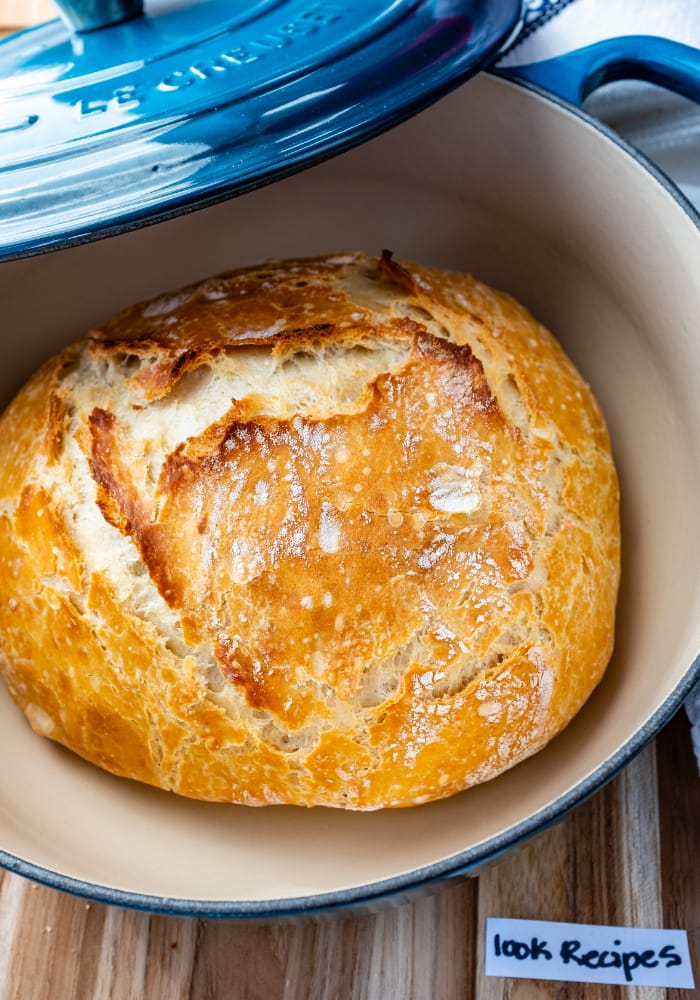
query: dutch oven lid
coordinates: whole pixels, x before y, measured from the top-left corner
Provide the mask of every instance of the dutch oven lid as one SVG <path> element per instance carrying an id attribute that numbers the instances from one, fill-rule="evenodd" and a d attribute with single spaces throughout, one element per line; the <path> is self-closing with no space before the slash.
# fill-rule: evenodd
<path id="1" fill-rule="evenodd" d="M 152 0 L 142 12 L 140 0 L 58 0 L 65 17 L 0 41 L 0 260 L 55 248 L 161 219 L 260 186 L 362 142 L 419 111 L 490 62 L 520 25 L 521 0 L 248 0 L 244 5 L 224 0 Z"/>

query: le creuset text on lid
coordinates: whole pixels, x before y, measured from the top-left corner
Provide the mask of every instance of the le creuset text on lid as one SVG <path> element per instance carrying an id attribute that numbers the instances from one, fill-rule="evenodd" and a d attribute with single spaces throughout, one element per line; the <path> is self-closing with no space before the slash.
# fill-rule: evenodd
<path id="1" fill-rule="evenodd" d="M 240 5 L 221 0 L 153 0 L 141 10 L 141 0 L 59 0 L 64 17 L 0 41 L 0 261 L 98 237 L 177 214 L 268 183 L 362 142 L 422 109 L 489 63 L 520 25 L 520 0 L 351 0 L 252 0 Z"/>

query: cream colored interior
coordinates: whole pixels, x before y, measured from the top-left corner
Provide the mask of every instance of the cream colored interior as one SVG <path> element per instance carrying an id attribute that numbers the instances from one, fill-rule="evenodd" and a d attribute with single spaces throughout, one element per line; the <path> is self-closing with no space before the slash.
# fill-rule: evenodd
<path id="1" fill-rule="evenodd" d="M 543 752 L 494 781 L 445 801 L 409 810 L 359 814 L 275 807 L 257 810 L 195 803 L 112 777 L 35 735 L 4 693 L 0 693 L 0 849 L 53 871 L 98 884 L 158 896 L 243 902 L 313 895 L 369 884 L 419 869 L 497 837 L 563 796 L 631 739 L 672 693 L 700 649 L 700 559 L 696 509 L 700 486 L 700 232 L 660 185 L 600 133 L 560 108 L 507 83 L 482 76 L 406 125 L 334 161 L 251 195 L 178 220 L 72 250 L 0 266 L 4 361 L 0 373 L 0 394 L 5 400 L 49 353 L 134 300 L 217 271 L 266 258 L 356 248 L 375 253 L 388 246 L 400 258 L 465 270 L 516 295 L 552 328 L 594 387 L 609 423 L 623 488 L 623 576 L 616 655 L 603 683 L 575 722 Z"/>

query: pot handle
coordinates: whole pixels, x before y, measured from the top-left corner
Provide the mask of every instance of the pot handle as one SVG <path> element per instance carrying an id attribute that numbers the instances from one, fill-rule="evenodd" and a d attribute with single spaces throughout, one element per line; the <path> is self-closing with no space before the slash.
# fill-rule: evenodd
<path id="1" fill-rule="evenodd" d="M 626 79 L 635 79 L 657 84 L 700 103 L 700 51 L 684 44 L 655 36 L 632 35 L 603 40 L 592 45 L 537 63 L 499 70 L 502 75 L 534 83 L 551 93 L 579 106 L 589 94 L 605 83 Z"/>

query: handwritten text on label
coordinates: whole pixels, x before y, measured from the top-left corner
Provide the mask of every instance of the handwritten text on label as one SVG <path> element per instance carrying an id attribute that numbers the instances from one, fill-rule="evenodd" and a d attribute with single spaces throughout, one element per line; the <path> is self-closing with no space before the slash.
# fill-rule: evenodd
<path id="1" fill-rule="evenodd" d="M 661 986 L 692 989 L 694 985 L 686 932 L 679 930 L 617 927 L 529 920 L 489 918 L 487 922 L 485 971 L 487 976 L 630 985 Z"/>

